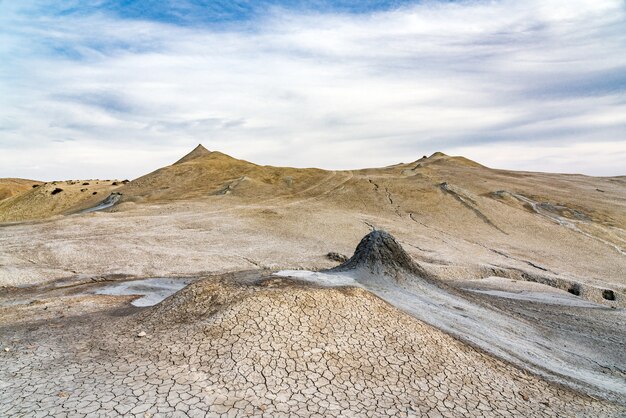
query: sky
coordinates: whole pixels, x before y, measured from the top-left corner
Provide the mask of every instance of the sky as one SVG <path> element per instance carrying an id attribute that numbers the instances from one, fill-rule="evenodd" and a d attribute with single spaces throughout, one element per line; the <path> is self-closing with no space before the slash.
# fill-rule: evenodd
<path id="1" fill-rule="evenodd" d="M 335 169 L 373 167 L 413 161 L 437 151 L 464 156 L 494 168 L 603 175 L 626 175 L 626 2 L 619 0 L 468 0 L 464 1 L 340 0 L 0 0 L 0 176 L 40 179 L 134 178 L 173 162 L 199 144 L 258 164 Z"/>

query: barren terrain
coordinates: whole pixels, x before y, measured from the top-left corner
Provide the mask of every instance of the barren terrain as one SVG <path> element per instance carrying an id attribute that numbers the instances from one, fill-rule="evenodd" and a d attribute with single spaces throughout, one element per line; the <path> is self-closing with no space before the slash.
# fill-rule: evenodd
<path id="1" fill-rule="evenodd" d="M 409 163 L 374 169 L 335 171 L 260 166 L 199 147 L 178 162 L 130 182 L 94 180 L 49 183 L 9 180 L 0 185 L 0 416 L 70 415 L 203 416 L 232 415 L 375 416 L 624 416 L 626 408 L 626 179 L 494 170 L 460 157 L 438 153 Z M 99 291 L 114 283 L 158 277 L 195 282 L 154 307 L 131 306 L 132 297 Z M 337 270 L 315 273 L 339 266 L 342 256 L 350 257 L 363 236 L 380 237 L 383 229 L 395 237 L 376 241 Z"/>

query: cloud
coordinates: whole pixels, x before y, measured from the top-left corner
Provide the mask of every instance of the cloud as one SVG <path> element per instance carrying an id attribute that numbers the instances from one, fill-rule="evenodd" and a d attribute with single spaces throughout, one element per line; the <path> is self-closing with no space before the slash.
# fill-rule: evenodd
<path id="1" fill-rule="evenodd" d="M 354 2 L 316 13 L 312 7 L 270 8 L 245 21 L 216 25 L 210 20 L 181 24 L 179 19 L 120 15 L 119 9 L 87 7 L 81 1 L 62 13 L 50 13 L 47 2 L 31 3 L 27 10 L 0 1 L 0 109 L 0 175 L 49 179 L 69 177 L 135 177 L 176 159 L 200 142 L 211 148 L 264 164 L 350 168 L 405 162 L 437 150 L 462 154 L 496 167 L 609 175 L 624 174 L 626 152 L 626 6 L 620 1 L 500 1 L 396 3 L 399 8 L 351 13 Z"/>

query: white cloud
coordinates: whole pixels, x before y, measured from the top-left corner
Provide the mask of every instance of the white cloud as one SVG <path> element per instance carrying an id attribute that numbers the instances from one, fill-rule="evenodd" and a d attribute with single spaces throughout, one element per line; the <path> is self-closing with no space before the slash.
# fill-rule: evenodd
<path id="1" fill-rule="evenodd" d="M 135 177 L 176 159 L 197 143 L 263 164 L 349 168 L 382 165 L 412 160 L 437 150 L 464 154 L 485 164 L 501 167 L 596 174 L 626 174 L 623 163 L 626 152 L 626 10 L 622 1 L 501 1 L 492 2 L 426 3 L 409 8 L 366 15 L 335 14 L 305 15 L 280 10 L 251 27 L 212 28 L 184 27 L 144 21 L 119 20 L 106 15 L 47 17 L 22 16 L 16 11 L 1 13 L 0 73 L 0 175 L 48 179 L 71 177 Z"/>
<path id="2" fill-rule="evenodd" d="M 626 141 L 595 141 L 576 143 L 570 146 L 567 153 L 563 153 L 563 147 L 556 145 L 545 145 L 541 147 L 530 147 L 515 143 L 504 143 L 495 155 L 490 148 L 466 147 L 458 147 L 453 151 L 479 161 L 491 160 L 498 167 L 506 166 L 512 169 L 524 171 L 535 171 L 573 173 L 584 173 L 593 172 L 597 175 L 615 175 L 614 167 L 621 168 L 626 160 Z"/>

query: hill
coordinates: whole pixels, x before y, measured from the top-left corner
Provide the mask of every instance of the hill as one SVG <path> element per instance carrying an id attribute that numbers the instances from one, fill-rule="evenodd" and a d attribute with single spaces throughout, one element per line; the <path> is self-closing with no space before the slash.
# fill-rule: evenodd
<path id="1" fill-rule="evenodd" d="M 96 205 L 107 197 L 113 191 L 122 186 L 124 182 L 113 180 L 77 180 L 57 181 L 46 183 L 23 180 L 13 180 L 11 184 L 20 184 L 20 188 L 11 188 L 19 191 L 0 201 L 0 222 L 10 222 L 45 219 L 57 215 L 75 213 L 86 208 Z M 0 193 L 2 190 L 2 180 L 0 180 Z"/>
<path id="2" fill-rule="evenodd" d="M 329 173 L 318 169 L 301 169 L 282 167 L 261 166 L 242 160 L 236 159 L 220 152 L 210 152 L 202 147 L 196 149 L 172 165 L 160 169 L 134 180 L 121 189 L 124 201 L 168 201 L 220 195 L 244 196 L 254 198 L 274 197 L 278 195 L 289 195 L 305 189 L 321 181 Z"/>
<path id="3" fill-rule="evenodd" d="M 31 180 L 12 178 L 0 178 L 0 202 L 4 200 L 15 196 L 23 193 L 39 186 L 42 182 Z"/>
<path id="4" fill-rule="evenodd" d="M 490 274 L 499 269 L 515 269 L 585 294 L 585 283 L 596 287 L 588 292 L 594 299 L 610 283 L 614 292 L 626 288 L 626 279 L 622 273 L 626 267 L 626 183 L 622 177 L 605 178 L 580 175 L 522 172 L 492 169 L 463 158 L 440 153 L 387 167 L 340 171 L 316 169 L 263 166 L 199 147 L 174 163 L 127 183 L 109 181 L 48 183 L 0 202 L 0 221 L 18 221 L 79 213 L 106 200 L 111 193 L 121 194 L 118 202 L 104 211 L 71 217 L 58 222 L 92 228 L 102 222 L 109 226 L 97 233 L 116 242 L 97 251 L 125 264 L 131 273 L 143 274 L 174 272 L 223 271 L 240 267 L 301 265 L 308 268 L 330 266 L 323 251 L 347 251 L 354 240 L 373 228 L 388 230 L 404 241 L 414 257 L 428 261 L 452 279 Z M 63 260 L 63 271 L 110 271 L 111 265 L 96 257 L 87 264 L 79 258 L 49 256 L 54 260 Z M 136 246 L 124 252 L 118 239 L 125 236 Z M 203 256 L 190 263 L 182 262 L 187 254 L 196 254 L 201 247 Z M 174 240 L 183 253 L 176 255 L 168 243 Z M 128 254 L 145 245 L 137 258 L 127 259 Z M 51 277 L 49 272 L 35 272 L 33 277 Z M 137 235 L 151 235 L 146 241 L 137 242 Z M 207 257 L 213 244 L 222 249 Z M 162 242 L 163 248 L 156 251 L 154 244 Z M 299 247 L 301 256 L 291 252 Z M 13 275 L 10 282 L 22 280 Z M 105 241 L 88 245 L 107 245 Z M 191 230 L 194 239 L 187 239 Z"/>

